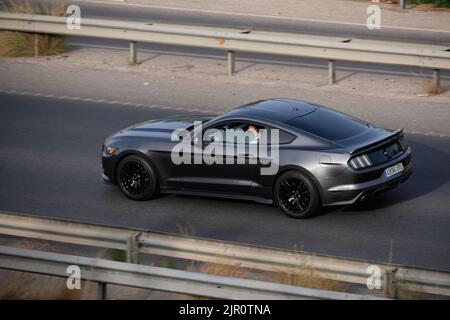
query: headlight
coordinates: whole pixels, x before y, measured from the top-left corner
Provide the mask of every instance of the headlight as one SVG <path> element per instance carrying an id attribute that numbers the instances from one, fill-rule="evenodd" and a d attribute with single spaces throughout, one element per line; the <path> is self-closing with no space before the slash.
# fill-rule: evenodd
<path id="1" fill-rule="evenodd" d="M 106 146 L 105 149 L 105 153 L 109 155 L 111 155 L 117 151 L 118 149 L 119 148 L 115 147 Z"/>

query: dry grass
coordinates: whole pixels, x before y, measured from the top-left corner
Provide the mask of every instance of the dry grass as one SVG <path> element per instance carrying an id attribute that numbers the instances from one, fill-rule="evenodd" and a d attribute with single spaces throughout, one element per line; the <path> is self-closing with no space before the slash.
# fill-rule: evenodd
<path id="1" fill-rule="evenodd" d="M 8 280 L 2 287 L 0 291 L 0 300 L 19 300 L 23 299 L 42 300 L 66 300 L 85 299 L 88 293 L 93 292 L 90 296 L 95 296 L 96 291 L 95 287 L 92 283 L 82 282 L 82 290 L 68 290 L 66 284 L 66 279 L 52 277 L 13 271 L 0 271 L 2 277 Z"/>
<path id="2" fill-rule="evenodd" d="M 0 270 L 0 300 L 17 300 L 22 299 L 45 300 L 53 299 L 58 300 L 81 299 L 91 298 L 96 296 L 96 286 L 92 283 L 82 281 L 81 290 L 69 290 L 66 285 L 66 278 L 60 278 L 16 271 Z M 33 240 L 23 239 L 14 243 L 14 246 L 25 249 L 52 252 L 57 252 L 61 250 L 59 246 L 54 244 Z"/>
<path id="3" fill-rule="evenodd" d="M 317 271 L 310 267 L 307 266 L 300 268 L 299 267 L 298 272 L 274 276 L 277 278 L 277 282 L 283 283 L 288 285 L 297 286 L 308 288 L 313 288 L 326 290 L 343 292 L 347 291 L 346 286 L 341 282 L 334 280 L 322 277 Z"/>
<path id="4" fill-rule="evenodd" d="M 418 292 L 407 290 L 400 287 L 402 286 L 400 286 L 397 288 L 396 299 L 401 300 L 425 300 L 429 299 L 426 294 Z"/>
<path id="5" fill-rule="evenodd" d="M 237 278 L 249 279 L 250 274 L 249 270 L 242 268 L 238 265 L 233 265 L 221 263 L 218 259 L 216 262 L 207 262 L 193 263 L 185 269 L 188 271 L 203 273 L 220 276 L 230 277 Z M 208 300 L 208 297 L 195 296 L 191 296 L 192 299 L 197 300 Z"/>
<path id="6" fill-rule="evenodd" d="M 433 82 L 427 82 L 426 87 L 426 94 L 429 95 L 437 95 L 443 93 L 445 90 L 441 87 L 443 86 L 438 86 Z"/>
<path id="7" fill-rule="evenodd" d="M 314 269 L 307 266 L 299 268 L 297 272 L 286 274 L 275 272 L 263 272 L 241 267 L 240 265 L 227 263 L 219 259 L 214 262 L 207 262 L 192 264 L 186 269 L 189 271 L 204 273 L 221 276 L 237 278 L 248 279 L 298 286 L 308 288 L 314 288 L 332 291 L 346 292 L 348 288 L 341 282 L 323 277 L 316 271 Z"/>
<path id="8" fill-rule="evenodd" d="M 297 272 L 286 274 L 278 272 L 268 272 L 246 268 L 225 259 L 217 257 L 214 261 L 208 262 L 191 262 L 185 269 L 188 271 L 234 278 L 256 280 L 312 288 L 316 288 L 325 290 L 346 292 L 347 289 L 343 283 L 325 278 L 312 268 L 305 266 L 300 266 Z M 0 271 L 0 299 L 55 299 L 59 300 L 72 299 L 95 299 L 97 291 L 96 284 L 89 282 L 82 282 L 82 290 L 68 290 L 66 286 L 66 279 L 25 273 L 13 271 Z M 22 240 L 15 243 L 15 246 L 32 250 L 40 250 L 52 252 L 57 252 L 62 250 L 56 245 L 40 241 Z M 114 260 L 123 260 L 123 251 L 119 252 L 108 250 L 102 252 L 102 257 Z M 416 299 L 420 298 L 407 292 L 401 291 L 399 295 L 401 299 Z M 115 293 L 116 298 L 125 297 L 129 292 L 123 288 Z M 165 262 L 163 267 L 176 268 L 175 261 L 169 260 L 170 264 Z M 194 296 L 189 296 L 190 299 L 205 299 L 204 297 Z M 145 293 L 148 297 L 152 296 L 156 293 L 150 290 L 150 295 Z M 111 291 L 108 298 L 112 298 L 113 295 Z"/>
<path id="9" fill-rule="evenodd" d="M 7 0 L 1 2 L 0 7 L 1 11 L 4 11 L 12 13 L 35 14 L 45 15 L 60 16 L 64 16 L 65 12 L 64 3 L 50 2 L 45 3 L 41 2 L 37 2 L 30 0 Z"/>
<path id="10" fill-rule="evenodd" d="M 221 263 L 218 261 L 216 262 L 207 262 L 192 264 L 186 269 L 189 271 L 221 276 L 237 278 L 243 278 L 248 279 L 250 275 L 250 270 L 242 268 L 238 265 L 233 265 Z"/>
<path id="11" fill-rule="evenodd" d="M 11 57 L 27 57 L 34 56 L 35 52 L 34 51 L 35 35 L 31 33 L 5 31 L 1 31 L 0 34 L 0 56 Z M 0 10 L 13 13 L 37 14 L 57 16 L 65 16 L 64 4 L 55 2 L 47 3 L 38 3 L 28 0 L 4 1 L 0 6 Z M 41 56 L 46 56 L 60 54 L 68 51 L 68 45 L 62 36 L 52 35 L 38 34 L 38 54 Z"/>
<path id="12" fill-rule="evenodd" d="M 221 276 L 237 278 L 257 280 L 310 288 L 314 288 L 333 291 L 346 292 L 348 288 L 344 283 L 323 277 L 313 268 L 307 265 L 298 266 L 298 272 L 286 274 L 278 272 L 259 272 L 256 270 L 245 268 L 238 264 L 234 264 L 223 258 L 218 258 L 212 262 L 194 262 L 186 268 L 189 271 L 204 273 Z M 191 224 L 178 225 L 181 234 L 187 235 L 191 235 L 194 233 Z"/>
<path id="13" fill-rule="evenodd" d="M 420 292 L 414 291 L 407 289 L 407 288 L 402 281 L 396 281 L 395 284 L 394 290 L 395 290 L 393 298 L 399 300 L 425 300 L 436 299 L 436 296 L 431 295 L 424 292 Z"/>

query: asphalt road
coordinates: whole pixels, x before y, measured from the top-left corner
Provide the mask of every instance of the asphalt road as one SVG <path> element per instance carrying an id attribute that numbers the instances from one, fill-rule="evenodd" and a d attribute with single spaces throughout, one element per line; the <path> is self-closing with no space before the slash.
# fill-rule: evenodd
<path id="1" fill-rule="evenodd" d="M 66 4 L 78 4 L 81 8 L 83 18 L 104 18 L 116 20 L 124 20 L 173 23 L 227 26 L 248 29 L 265 29 L 275 31 L 295 32 L 312 34 L 344 37 L 349 39 L 353 37 L 386 40 L 414 42 L 444 45 L 450 45 L 450 33 L 440 33 L 436 32 L 401 29 L 392 29 L 386 28 L 378 30 L 368 30 L 367 27 L 344 24 L 333 24 L 316 21 L 290 20 L 262 17 L 241 16 L 230 14 L 209 13 L 201 12 L 130 6 L 125 4 L 93 3 L 82 1 L 65 1 Z M 236 56 L 236 60 L 264 63 L 273 63 L 287 65 L 296 65 L 320 68 L 326 68 L 328 61 L 321 59 L 301 58 L 238 52 Z M 337 61 L 337 70 L 344 70 L 370 72 L 379 72 L 389 74 L 431 75 L 432 71 L 428 69 L 409 67 Z M 192 48 L 183 46 L 173 46 L 154 44 L 141 44 L 138 49 L 154 52 L 198 56 L 225 59 L 225 52 L 217 50 Z M 95 46 L 128 49 L 128 43 L 123 41 L 89 38 L 69 37 L 70 42 L 78 46 Z M 450 79 L 450 71 L 444 70 L 440 73 L 442 78 Z M 53 0 L 40 0 L 40 2 L 47 2 Z"/>
<path id="2" fill-rule="evenodd" d="M 101 183 L 100 148 L 105 137 L 119 129 L 139 121 L 172 115 L 176 111 L 143 108 L 18 95 L 0 94 L 0 209 L 81 221 L 178 233 L 187 232 L 203 237 L 289 249 L 298 248 L 310 252 L 387 262 L 391 251 L 393 263 L 450 270 L 450 138 L 421 135 L 406 135 L 414 150 L 415 172 L 410 180 L 395 190 L 360 204 L 331 210 L 313 219 L 295 220 L 287 217 L 271 206 L 241 201 L 177 196 L 164 196 L 148 202 L 133 202 L 123 197 L 117 188 Z"/>
<path id="3" fill-rule="evenodd" d="M 410 30 L 406 28 L 392 28 L 386 27 L 376 30 L 370 30 L 364 25 L 355 25 L 343 23 L 332 23 L 311 19 L 297 20 L 283 19 L 283 17 L 274 17 L 243 15 L 237 15 L 232 13 L 192 11 L 187 10 L 140 6 L 132 6 L 125 4 L 98 3 L 68 0 L 66 4 L 76 4 L 80 6 L 83 17 L 96 17 L 125 20 L 162 22 L 173 23 L 224 26 L 247 29 L 251 28 L 263 30 L 293 32 L 323 35 L 377 39 L 426 43 L 433 44 L 450 45 L 450 33 L 442 33 L 423 30 Z"/>

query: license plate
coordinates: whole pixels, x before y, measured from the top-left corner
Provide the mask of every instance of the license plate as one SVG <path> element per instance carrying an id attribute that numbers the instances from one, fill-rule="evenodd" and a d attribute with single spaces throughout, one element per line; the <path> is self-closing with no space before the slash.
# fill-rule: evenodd
<path id="1" fill-rule="evenodd" d="M 384 173 L 385 177 L 389 178 L 390 177 L 394 175 L 403 171 L 404 171 L 404 167 L 402 163 L 399 163 L 395 165 L 386 169 L 385 169 Z"/>

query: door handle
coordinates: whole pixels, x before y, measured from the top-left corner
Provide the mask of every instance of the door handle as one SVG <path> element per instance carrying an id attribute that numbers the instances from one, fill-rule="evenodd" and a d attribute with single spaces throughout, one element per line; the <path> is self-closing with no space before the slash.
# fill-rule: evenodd
<path id="1" fill-rule="evenodd" d="M 256 156 L 247 154 L 238 154 L 238 157 L 251 159 L 256 158 Z"/>

